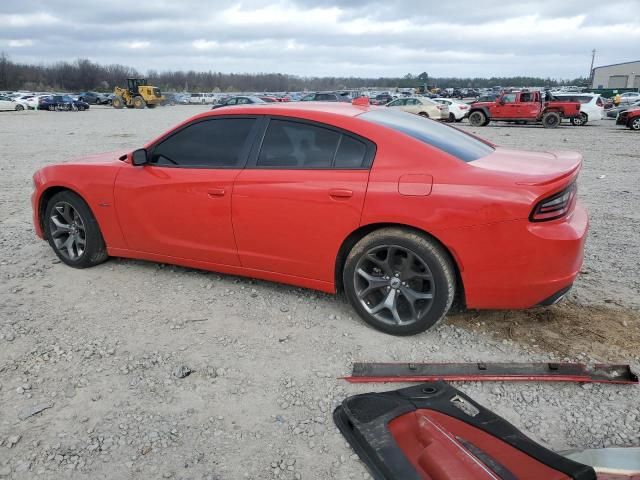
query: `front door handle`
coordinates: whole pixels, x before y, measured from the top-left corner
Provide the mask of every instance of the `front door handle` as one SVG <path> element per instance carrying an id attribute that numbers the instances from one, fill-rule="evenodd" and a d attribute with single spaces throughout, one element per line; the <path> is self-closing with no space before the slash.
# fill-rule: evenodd
<path id="1" fill-rule="evenodd" d="M 353 191 L 348 189 L 341 189 L 335 188 L 337 189 L 330 189 L 329 191 L 329 195 L 334 198 L 349 198 L 353 196 Z"/>
<path id="2" fill-rule="evenodd" d="M 212 188 L 207 191 L 209 197 L 220 197 L 225 195 L 225 189 L 223 188 Z"/>

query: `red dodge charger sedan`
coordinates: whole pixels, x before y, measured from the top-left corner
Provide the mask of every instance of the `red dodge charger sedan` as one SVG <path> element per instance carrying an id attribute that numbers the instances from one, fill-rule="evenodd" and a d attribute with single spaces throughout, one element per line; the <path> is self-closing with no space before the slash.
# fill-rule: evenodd
<path id="1" fill-rule="evenodd" d="M 102 154 L 69 163 L 46 166 L 35 173 L 32 201 L 36 234 L 47 240 L 62 262 L 78 269 L 97 265 L 111 256 L 136 258 L 281 282 L 333 293 L 342 289 L 359 315 L 370 325 L 389 334 L 408 335 L 426 330 L 444 318 L 456 297 L 471 309 L 511 309 L 553 304 L 567 292 L 579 272 L 588 224 L 587 213 L 577 200 L 576 180 L 581 166 L 581 154 L 569 152 L 527 152 L 498 147 L 454 128 L 414 115 L 366 105 L 309 102 L 304 103 L 249 105 L 218 109 L 193 117 L 141 148 L 127 154 Z"/>

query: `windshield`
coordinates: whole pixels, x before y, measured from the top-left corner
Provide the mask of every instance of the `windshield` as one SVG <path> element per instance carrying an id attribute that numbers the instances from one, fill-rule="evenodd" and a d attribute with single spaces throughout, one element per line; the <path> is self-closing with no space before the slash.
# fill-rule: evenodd
<path id="1" fill-rule="evenodd" d="M 393 129 L 441 150 L 466 162 L 479 159 L 493 152 L 493 147 L 486 143 L 468 134 L 447 125 L 409 113 L 390 109 L 386 110 L 374 110 L 361 114 L 358 118 Z"/>

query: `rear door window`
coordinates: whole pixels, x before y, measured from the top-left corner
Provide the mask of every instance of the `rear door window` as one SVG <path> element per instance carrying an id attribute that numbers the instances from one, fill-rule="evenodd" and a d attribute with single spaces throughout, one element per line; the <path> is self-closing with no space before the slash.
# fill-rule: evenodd
<path id="1" fill-rule="evenodd" d="M 373 157 L 374 147 L 361 140 L 340 131 L 313 124 L 277 119 L 271 119 L 267 128 L 256 163 L 256 168 L 313 169 L 350 169 L 367 168 L 370 164 Z"/>

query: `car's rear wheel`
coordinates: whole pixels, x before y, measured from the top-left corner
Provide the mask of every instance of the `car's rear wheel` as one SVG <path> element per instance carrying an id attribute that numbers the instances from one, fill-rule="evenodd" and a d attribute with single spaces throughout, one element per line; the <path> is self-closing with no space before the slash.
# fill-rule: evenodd
<path id="1" fill-rule="evenodd" d="M 48 202 L 45 210 L 44 225 L 49 243 L 58 257 L 66 264 L 76 268 L 87 268 L 103 262 L 108 258 L 106 247 L 97 222 L 90 209 L 81 197 L 71 191 L 65 191 L 55 194 Z"/>
<path id="2" fill-rule="evenodd" d="M 343 272 L 343 282 L 346 294 L 351 304 L 364 321 L 379 330 L 392 335 L 412 335 L 429 329 L 443 319 L 450 308 L 455 294 L 455 273 L 450 257 L 437 242 L 424 235 L 398 228 L 384 228 L 371 233 L 359 241 L 348 255 Z"/>
<path id="3" fill-rule="evenodd" d="M 448 118 L 448 122 L 452 123 L 456 121 L 456 118 L 454 114 L 452 113 L 450 113 Z"/>
<path id="4" fill-rule="evenodd" d="M 418 115 L 421 116 L 425 118 L 429 118 L 429 116 L 427 112 L 419 112 Z"/>
<path id="5" fill-rule="evenodd" d="M 577 126 L 582 126 L 586 124 L 588 120 L 588 118 L 586 114 L 582 112 L 581 112 L 579 116 L 577 117 L 572 117 L 570 121 L 572 125 Z"/>
<path id="6" fill-rule="evenodd" d="M 637 131 L 640 131 L 640 117 L 636 117 L 630 121 L 628 125 L 630 129 Z"/>
<path id="7" fill-rule="evenodd" d="M 542 120 L 542 124 L 544 128 L 555 128 L 559 126 L 561 119 L 560 115 L 556 112 L 548 112 L 543 115 Z"/>
<path id="8" fill-rule="evenodd" d="M 481 111 L 473 111 L 469 116 L 469 123 L 473 126 L 477 127 L 481 126 L 485 126 L 486 124 L 487 119 L 485 114 Z"/>
<path id="9" fill-rule="evenodd" d="M 16 105 L 15 109 L 16 111 L 20 111 L 24 110 L 24 106 L 20 104 Z"/>

